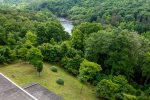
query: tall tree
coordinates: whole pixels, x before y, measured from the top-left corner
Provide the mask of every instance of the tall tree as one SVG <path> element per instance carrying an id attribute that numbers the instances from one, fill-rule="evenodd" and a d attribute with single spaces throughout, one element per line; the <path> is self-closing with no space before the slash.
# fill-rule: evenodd
<path id="1" fill-rule="evenodd" d="M 37 61 L 35 65 L 38 73 L 39 73 L 39 78 L 40 76 L 41 71 L 42 73 L 43 67 L 43 62 L 41 61 Z"/>
<path id="2" fill-rule="evenodd" d="M 101 24 L 95 23 L 91 23 L 85 22 L 87 23 L 83 23 L 75 27 L 73 31 L 71 42 L 72 45 L 75 49 L 84 51 L 84 47 L 86 38 L 88 38 L 91 33 L 97 32 L 102 29 L 102 28 Z"/>
<path id="3" fill-rule="evenodd" d="M 43 60 L 43 56 L 40 50 L 34 47 L 33 47 L 28 51 L 27 55 L 27 59 L 31 64 L 36 65 L 37 60 L 38 61 L 42 61 Z"/>

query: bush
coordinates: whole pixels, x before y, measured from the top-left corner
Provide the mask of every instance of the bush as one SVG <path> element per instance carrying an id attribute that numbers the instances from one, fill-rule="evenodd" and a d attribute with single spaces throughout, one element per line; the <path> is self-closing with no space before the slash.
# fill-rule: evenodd
<path id="1" fill-rule="evenodd" d="M 63 57 L 61 60 L 61 66 L 65 68 L 65 67 L 67 64 L 69 60 L 69 58 L 67 57 Z"/>
<path id="2" fill-rule="evenodd" d="M 150 100 L 150 97 L 143 94 L 141 96 L 137 97 L 137 100 Z"/>
<path id="3" fill-rule="evenodd" d="M 114 76 L 112 80 L 112 81 L 117 84 L 122 88 L 119 89 L 121 92 L 130 94 L 135 95 L 136 93 L 136 89 L 131 85 L 130 85 L 125 77 L 121 75 L 117 75 L 119 76 Z"/>
<path id="4" fill-rule="evenodd" d="M 75 50 L 75 49 L 70 47 L 70 49 L 69 47 L 67 53 L 66 51 L 66 56 L 70 58 L 74 58 L 72 57 L 76 56 L 77 52 L 77 50 Z"/>
<path id="5" fill-rule="evenodd" d="M 0 63 L 5 63 L 5 62 L 8 63 L 11 62 L 11 60 L 13 61 L 13 60 L 16 60 L 13 58 L 13 56 L 15 57 L 15 55 L 13 55 L 14 53 L 12 53 L 12 50 L 10 49 L 10 47 L 7 47 L 7 46 L 2 46 L 2 47 L 0 47 Z M 12 59 L 11 59 L 12 58 Z"/>
<path id="6" fill-rule="evenodd" d="M 125 77 L 121 75 L 117 76 L 109 76 L 108 78 L 106 77 L 97 84 L 97 96 L 101 98 L 109 99 L 118 100 L 134 100 L 136 99 L 136 95 L 135 97 L 137 91 L 136 90 L 133 86 L 129 84 Z"/>
<path id="7" fill-rule="evenodd" d="M 56 81 L 56 83 L 60 85 L 64 85 L 64 80 L 62 78 L 58 78 Z"/>
<path id="8" fill-rule="evenodd" d="M 102 70 L 101 66 L 96 63 L 88 61 L 89 60 L 84 60 L 80 65 L 79 71 L 79 75 L 80 81 L 88 82 L 92 83 L 94 81 L 97 74 L 98 73 Z"/>
<path id="9" fill-rule="evenodd" d="M 150 94 L 150 86 L 145 92 L 145 94 L 149 96 Z"/>
<path id="10" fill-rule="evenodd" d="M 52 70 L 50 71 L 57 72 L 57 67 L 56 66 L 52 66 L 50 69 Z"/>
<path id="11" fill-rule="evenodd" d="M 80 57 L 82 56 L 77 55 L 76 56 L 72 58 L 64 57 L 61 61 L 61 66 L 65 68 L 67 71 L 73 75 L 77 76 L 79 74 L 79 70 L 80 64 L 83 60 L 84 59 Z"/>
<path id="12" fill-rule="evenodd" d="M 136 96 L 128 94 L 123 93 L 125 94 L 122 95 L 124 96 L 124 100 L 137 100 Z"/>
<path id="13" fill-rule="evenodd" d="M 118 92 L 120 87 L 119 86 L 119 85 L 115 83 L 110 80 L 102 79 L 104 80 L 101 80 L 98 84 L 96 89 L 97 95 L 98 97 L 110 100 L 111 98 L 113 100 L 114 98 L 114 94 Z"/>
<path id="14" fill-rule="evenodd" d="M 53 45 L 49 43 L 45 43 L 43 44 L 40 46 L 39 47 L 40 51 L 41 50 L 43 57 L 44 55 L 44 59 L 45 61 L 54 62 L 59 62 L 60 61 L 62 57 L 61 48 L 60 46 L 56 44 L 57 45 Z"/>
<path id="15" fill-rule="evenodd" d="M 4 63 L 5 59 L 5 57 L 4 56 L 0 54 L 0 64 L 3 63 Z"/>

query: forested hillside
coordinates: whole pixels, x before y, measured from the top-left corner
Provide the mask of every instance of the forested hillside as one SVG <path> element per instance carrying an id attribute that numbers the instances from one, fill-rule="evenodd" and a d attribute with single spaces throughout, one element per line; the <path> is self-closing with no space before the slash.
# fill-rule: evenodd
<path id="1" fill-rule="evenodd" d="M 41 9 L 46 8 L 53 12 L 54 13 L 59 16 L 67 17 L 73 20 L 77 24 L 79 23 L 88 21 L 89 22 L 99 22 L 103 24 L 110 24 L 114 26 L 120 27 L 124 29 L 126 29 L 126 28 L 132 31 L 134 30 L 140 32 L 138 33 L 143 33 L 149 31 L 150 27 L 150 1 L 148 0 L 55 0 L 53 1 L 46 1 L 42 3 L 39 4 L 39 6 L 35 5 L 36 9 Z"/>
<path id="2" fill-rule="evenodd" d="M 1 5 L 0 12 L 0 63 L 3 64 L 21 60 L 28 62 L 33 65 L 37 72 L 42 72 L 43 66 L 43 62 L 48 62 L 53 64 L 57 64 L 67 72 L 84 84 L 89 84 L 94 87 L 94 92 L 99 100 L 150 100 L 150 0 L 40 0 L 36 1 L 10 0 Z M 56 16 L 70 19 L 74 22 L 75 26 L 72 31 L 72 35 L 70 37 L 69 33 L 65 32 L 61 24 L 57 19 Z M 85 92 L 83 86 L 81 86 L 81 90 L 79 90 L 81 94 Z M 12 10 L 11 5 L 15 5 Z M 88 98 L 84 99 L 88 100 Z"/>

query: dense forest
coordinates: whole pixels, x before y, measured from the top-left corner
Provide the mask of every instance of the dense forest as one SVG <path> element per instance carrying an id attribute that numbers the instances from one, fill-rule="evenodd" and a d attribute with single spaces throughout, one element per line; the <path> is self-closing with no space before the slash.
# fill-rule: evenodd
<path id="1" fill-rule="evenodd" d="M 0 8 L 0 64 L 8 63 L 12 63 L 14 61 L 21 60 L 26 61 L 35 66 L 38 72 L 42 71 L 43 62 L 56 63 L 60 65 L 64 70 L 72 75 L 78 79 L 85 84 L 89 84 L 95 87 L 95 92 L 99 100 L 150 100 L 150 0 L 37 0 L 39 1 L 31 0 L 4 0 Z M 63 27 L 57 19 L 56 16 L 60 17 L 64 17 L 69 19 L 73 21 L 75 26 L 72 31 L 72 35 L 70 37 L 69 33 L 65 32 Z M 24 5 L 23 8 L 19 6 Z"/>
<path id="2" fill-rule="evenodd" d="M 134 30 L 140 33 L 143 33 L 149 31 L 150 27 L 150 10 L 149 5 L 150 7 L 150 1 L 148 0 L 56 0 L 52 1 L 47 1 L 40 3 L 39 3 L 38 7 L 36 3 L 35 8 L 35 9 L 40 10 L 44 8 L 46 8 L 53 12 L 54 13 L 59 16 L 67 17 L 73 20 L 77 24 L 84 22 L 99 22 L 105 25 L 106 24 L 110 24 L 113 26 L 120 27 L 123 29 L 127 29 L 132 31 Z"/>

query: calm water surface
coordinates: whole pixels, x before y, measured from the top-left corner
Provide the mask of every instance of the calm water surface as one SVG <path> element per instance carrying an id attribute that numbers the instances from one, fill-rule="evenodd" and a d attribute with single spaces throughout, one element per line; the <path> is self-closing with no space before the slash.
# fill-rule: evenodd
<path id="1" fill-rule="evenodd" d="M 72 21 L 70 21 L 64 18 L 57 18 L 61 21 L 60 22 L 65 29 L 65 31 L 69 33 L 71 36 L 71 32 L 74 26 L 73 25 Z"/>

